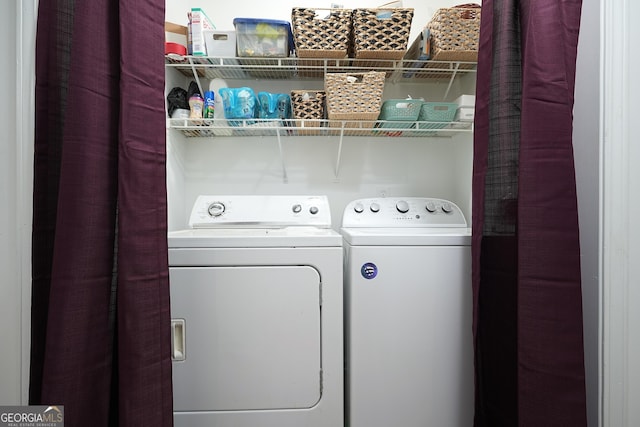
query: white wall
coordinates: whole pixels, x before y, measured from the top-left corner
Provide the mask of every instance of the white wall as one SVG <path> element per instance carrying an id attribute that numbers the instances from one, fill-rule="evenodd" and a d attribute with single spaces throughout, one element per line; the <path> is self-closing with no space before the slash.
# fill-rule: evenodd
<path id="1" fill-rule="evenodd" d="M 599 145 L 600 141 L 600 92 L 598 88 L 600 83 L 599 50 L 600 7 L 599 0 L 583 0 L 577 63 L 573 136 L 579 212 L 581 255 L 584 335 L 588 420 L 590 426 L 598 426 L 599 354 L 599 332 L 600 296 L 599 292 L 600 274 L 599 268 L 600 250 L 599 242 L 600 224 L 600 195 L 599 191 L 600 167 Z"/>
<path id="2" fill-rule="evenodd" d="M 0 119 L 4 137 L 0 145 L 0 250 L 0 355 L 0 405 L 25 404 L 26 390 L 23 384 L 28 366 L 28 344 L 23 338 L 28 339 L 28 315 L 22 307 L 29 299 L 28 287 L 22 285 L 30 283 L 30 222 L 32 145 L 24 139 L 32 137 L 32 85 L 24 87 L 23 81 L 32 75 L 30 59 L 33 55 L 32 36 L 23 37 L 23 16 L 26 20 L 29 34 L 34 31 L 33 1 L 6 2 L 0 15 L 0 26 L 5 29 L 5 37 L 0 38 L 0 48 L 8 59 L 0 64 L 0 91 L 6 99 L 0 106 Z M 22 53 L 26 47 L 29 53 L 24 61 Z"/>
<path id="3" fill-rule="evenodd" d="M 612 0 L 602 3 L 602 70 L 603 74 L 602 147 L 603 162 L 601 187 L 603 196 L 602 207 L 602 282 L 601 305 L 602 313 L 601 332 L 602 354 L 602 427 L 628 427 L 640 425 L 640 297 L 639 284 L 640 280 L 640 223 L 637 218 L 640 207 L 640 148 L 638 144 L 640 137 L 637 120 L 640 109 L 637 102 L 640 86 L 636 75 L 640 62 L 636 53 L 640 30 L 633 15 L 640 12 L 640 6 L 636 0 Z"/>
<path id="4" fill-rule="evenodd" d="M 16 206 L 17 198 L 17 190 L 16 186 L 18 169 L 16 163 L 18 146 L 16 142 L 17 137 L 15 104 L 3 101 L 0 105 L 0 114 L 4 136 L 0 148 L 0 191 L 3 201 L 0 205 L 0 275 L 0 342 L 2 342 L 2 363 L 0 369 L 0 404 L 18 403 L 20 398 L 20 315 L 21 288 L 20 283 L 20 271 L 16 267 L 19 263 L 19 248 L 18 223 Z M 3 61 L 0 69 L 5 77 L 0 80 L 0 94 L 15 94 L 16 69 L 13 61 Z M 5 5 L 5 13 L 0 14 L 0 25 L 8 30 L 6 34 L 16 34 L 16 3 L 10 2 Z M 1 37 L 0 48 L 10 57 L 15 56 L 16 48 L 14 37 Z"/>
<path id="5" fill-rule="evenodd" d="M 373 8 L 389 2 L 385 0 L 333 0 L 273 1 L 255 1 L 251 0 L 236 4 L 233 2 L 226 4 L 216 0 L 192 0 L 188 2 L 181 0 L 166 0 L 166 21 L 186 25 L 187 21 L 186 14 L 188 8 L 195 7 L 202 7 L 219 30 L 233 30 L 233 19 L 237 17 L 271 19 L 291 21 L 291 7 L 328 8 L 333 4 L 340 4 L 347 8 Z M 412 28 L 411 40 L 413 40 L 422 28 L 431 18 L 437 9 L 443 7 L 450 7 L 464 3 L 457 0 L 431 0 L 427 1 L 413 0 L 402 0 L 403 7 L 414 8 L 414 24 Z M 481 0 L 470 2 L 481 4 Z"/>
<path id="6" fill-rule="evenodd" d="M 429 196 L 449 199 L 458 204 L 469 219 L 471 207 L 472 134 L 468 133 L 451 138 L 345 138 L 338 173 L 336 167 L 339 138 L 282 137 L 283 153 L 288 179 L 285 183 L 276 137 L 250 138 L 185 139 L 179 132 L 169 130 L 169 220 L 171 229 L 184 228 L 192 205 L 198 194 L 326 194 L 331 201 L 333 226 L 339 228 L 343 209 L 349 201 L 361 197 L 402 196 Z M 253 17 L 291 21 L 291 8 L 302 4 L 296 1 L 274 2 L 249 1 L 240 8 L 233 4 L 222 5 L 218 2 L 195 0 L 188 5 L 178 0 L 167 0 L 166 20 L 185 25 L 188 7 L 202 7 L 219 29 L 232 29 L 234 17 Z M 383 99 L 404 98 L 408 95 L 436 101 L 445 100 L 446 84 L 429 82 L 411 83 L 393 83 L 387 79 Z M 226 80 L 229 87 L 250 86 L 256 91 L 263 90 L 286 93 L 293 89 L 318 89 L 323 87 L 323 79 L 298 81 L 276 80 Z M 453 0 L 435 0 L 428 2 L 404 0 L 402 6 L 415 8 L 410 43 L 428 22 L 439 7 L 450 7 L 460 3 Z M 455 81 L 446 99 L 450 101 L 464 93 L 475 93 L 475 72 Z M 373 0 L 340 1 L 346 8 L 375 7 L 385 2 Z M 167 77 L 170 85 L 188 86 L 189 78 L 180 82 L 174 70 L 169 70 Z M 303 1 L 305 7 L 330 7 L 331 1 Z"/>
<path id="7" fill-rule="evenodd" d="M 359 197 L 404 196 L 420 195 L 446 198 L 458 203 L 470 219 L 470 197 L 472 142 L 470 133 L 450 138 L 344 138 L 339 169 L 336 174 L 336 165 L 339 142 L 338 137 L 282 137 L 283 157 L 288 179 L 284 179 L 277 137 L 258 137 L 252 138 L 226 137 L 214 139 L 185 138 L 178 131 L 169 131 L 169 150 L 176 158 L 169 158 L 169 202 L 170 224 L 173 229 L 184 228 L 192 205 L 198 194 L 327 194 L 331 202 L 333 228 L 339 228 L 343 209 L 348 202 Z M 429 90 L 419 85 L 399 85 L 385 89 L 385 98 L 393 89 L 409 91 L 414 97 L 440 94 L 442 89 Z M 249 85 L 255 89 L 266 87 L 262 81 L 229 81 L 230 86 Z M 287 84 L 291 90 L 292 83 L 268 82 L 270 91 Z"/>
<path id="8" fill-rule="evenodd" d="M 626 235 L 629 240 L 628 260 L 629 264 L 628 301 L 628 336 L 626 337 L 628 348 L 627 360 L 629 361 L 627 394 L 628 398 L 628 404 L 626 416 L 630 426 L 636 426 L 640 425 L 640 369 L 640 262 L 640 223 L 637 219 L 637 215 L 640 211 L 640 169 L 638 165 L 640 161 L 640 130 L 636 124 L 635 119 L 640 116 L 640 108 L 637 99 L 640 94 L 640 81 L 634 74 L 640 67 L 640 59 L 637 54 L 637 42 L 640 38 L 640 28 L 636 25 L 631 25 L 627 40 L 629 48 L 628 56 L 629 94 L 628 110 L 629 152 L 630 172 L 628 193 L 624 196 L 629 198 L 629 210 L 630 216 L 629 229 Z M 635 24 L 634 18 L 640 13 L 640 5 L 638 1 L 630 1 L 628 18 Z"/>

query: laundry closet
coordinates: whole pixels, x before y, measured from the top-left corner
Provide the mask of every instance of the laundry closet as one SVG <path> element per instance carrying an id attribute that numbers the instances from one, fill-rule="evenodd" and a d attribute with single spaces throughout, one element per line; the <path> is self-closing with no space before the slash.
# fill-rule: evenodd
<path id="1" fill-rule="evenodd" d="M 473 113 L 463 120 L 453 117 L 462 98 L 474 109 L 475 61 L 439 61 L 434 65 L 404 58 L 405 49 L 394 58 L 360 57 L 354 36 L 355 58 L 287 56 L 293 42 L 280 32 L 297 8 L 328 8 L 332 4 L 252 4 L 242 10 L 202 2 L 189 6 L 167 3 L 167 21 L 184 25 L 187 12 L 206 13 L 220 34 L 233 34 L 237 40 L 237 57 L 195 54 L 201 45 L 192 15 L 192 57 L 167 56 L 166 89 L 169 104 L 175 87 L 204 95 L 204 100 L 186 95 L 199 108 L 214 105 L 213 116 L 186 110 L 177 118 L 173 109 L 167 120 L 167 166 L 174 406 L 176 426 L 214 425 L 227 426 L 277 425 L 282 427 L 325 426 L 377 427 L 399 422 L 407 427 L 431 424 L 469 425 L 473 415 L 470 238 Z M 440 1 L 428 6 L 403 0 L 402 7 L 385 13 L 372 1 L 342 5 L 353 12 L 354 35 L 356 13 L 392 14 L 394 23 L 409 19 L 404 30 L 408 48 L 418 38 L 437 9 L 456 5 Z M 268 121 L 262 116 L 241 116 L 258 104 L 263 113 L 265 100 L 290 94 L 293 114 Z M 276 46 L 273 56 L 247 54 L 238 24 L 263 25 L 256 48 Z M 301 93 L 303 103 L 326 97 L 323 115 L 296 117 L 296 94 Z M 398 120 L 398 116 L 412 108 L 414 119 Z M 384 386 L 370 384 L 385 373 Z M 434 116 L 434 111 L 447 111 L 444 120 Z M 232 102 L 243 103 L 236 115 Z M 409 334 L 399 341 L 401 330 Z"/>
<path id="2" fill-rule="evenodd" d="M 321 132 L 297 132 L 284 128 L 244 134 L 232 131 L 209 134 L 177 129 L 167 120 L 167 154 L 169 231 L 185 228 L 191 208 L 198 195 L 206 194 L 311 195 L 327 195 L 330 201 L 333 228 L 338 229 L 344 208 L 350 201 L 363 197 L 410 196 L 433 197 L 451 200 L 461 208 L 466 218 L 471 217 L 472 126 L 448 132 L 403 132 L 401 136 L 390 132 L 350 134 L 336 130 Z M 240 17 L 290 21 L 292 7 L 329 8 L 332 4 L 318 1 L 290 2 L 246 2 L 241 5 L 206 1 L 194 1 L 189 4 L 175 0 L 166 0 L 166 20 L 183 25 L 187 24 L 187 13 L 190 7 L 202 7 L 219 30 L 234 30 L 233 19 Z M 387 71 L 382 99 L 422 98 L 426 101 L 452 101 L 463 94 L 475 94 L 475 67 L 448 74 L 443 78 L 412 78 L 400 71 Z M 308 77 L 296 72 L 295 61 L 284 61 L 281 68 L 243 69 L 242 64 L 229 68 L 226 62 L 223 83 L 230 87 L 249 87 L 257 92 L 289 93 L 293 90 L 324 90 L 324 71 Z M 415 40 L 438 8 L 451 7 L 460 3 L 449 0 L 433 0 L 427 3 L 410 0 L 404 0 L 403 7 L 414 9 L 409 45 Z M 192 71 L 200 75 L 202 90 L 208 90 L 212 82 L 205 77 L 208 72 L 197 66 L 186 72 L 168 65 L 166 69 L 167 92 L 174 87 L 186 88 L 194 78 Z M 342 4 L 346 8 L 377 8 L 381 2 L 360 0 Z"/>
<path id="3" fill-rule="evenodd" d="M 339 166 L 336 170 L 339 139 L 334 136 L 283 136 L 282 157 L 275 136 L 238 136 L 207 138 L 187 137 L 180 131 L 167 126 L 169 218 L 169 229 L 178 230 L 187 226 L 190 209 L 198 194 L 328 194 L 333 212 L 333 228 L 339 228 L 341 210 L 356 197 L 407 195 L 441 196 L 454 200 L 470 219 L 472 132 L 461 132 L 451 138 L 429 137 L 345 137 Z M 583 291 L 585 306 L 585 337 L 591 424 L 595 425 L 600 407 L 617 415 L 610 417 L 612 425 L 623 425 L 623 419 L 638 419 L 626 413 L 633 410 L 634 393 L 625 393 L 622 386 L 599 396 L 599 387 L 609 391 L 609 384 L 623 384 L 635 377 L 617 361 L 638 359 L 632 357 L 638 346 L 616 345 L 636 335 L 620 326 L 639 324 L 625 321 L 627 311 L 636 318 L 638 311 L 631 302 L 628 309 L 611 311 L 618 317 L 601 321 L 602 312 L 617 306 L 606 291 L 613 288 L 624 302 L 626 288 L 615 278 L 627 271 L 617 265 L 617 246 L 606 244 L 608 239 L 636 242 L 634 230 L 603 228 L 603 211 L 624 214 L 628 210 L 615 208 L 635 193 L 628 187 L 639 180 L 628 179 L 607 149 L 633 159 L 623 151 L 625 136 L 609 138 L 609 131 L 632 132 L 638 127 L 627 126 L 631 112 L 618 120 L 620 101 L 635 90 L 624 85 L 637 56 L 628 56 L 622 42 L 632 40 L 638 31 L 630 22 L 631 13 L 623 6 L 637 7 L 637 3 L 629 0 L 609 2 L 584 0 L 578 65 L 574 132 L 583 254 Z M 3 67 L 8 90 L 14 90 L 13 81 L 18 80 L 17 109 L 8 105 L 5 123 L 10 141 L 17 141 L 16 147 L 6 143 L 7 155 L 3 156 L 7 178 L 2 196 L 8 200 L 2 212 L 2 223 L 8 231 L 2 253 L 8 279 L 2 288 L 6 308 L 2 310 L 7 324 L 22 324 L 22 337 L 16 328 L 1 332 L 9 348 L 1 372 L 3 380 L 2 395 L 7 403 L 27 403 L 28 363 L 28 322 L 20 322 L 29 314 L 30 302 L 26 297 L 31 286 L 28 262 L 19 262 L 29 259 L 30 228 L 29 223 L 32 174 L 30 156 L 32 152 L 31 114 L 34 110 L 27 95 L 33 86 L 33 50 L 37 3 L 26 1 L 20 7 L 8 6 L 3 18 L 9 32 L 16 32 L 19 43 L 8 42 L 8 53 L 17 52 L 17 61 L 8 61 Z M 231 29 L 234 17 L 262 17 L 272 19 L 289 19 L 291 8 L 297 6 L 328 7 L 330 3 L 308 0 L 297 2 L 258 1 L 230 2 L 166 0 L 166 21 L 185 24 L 187 8 L 202 7 L 210 14 L 220 29 Z M 443 99 L 448 82 L 402 79 L 396 82 L 386 81 L 384 97 L 423 96 L 427 99 Z M 404 0 L 404 6 L 415 8 L 411 41 L 439 7 L 449 7 L 463 2 L 432 0 L 424 2 Z M 251 85 L 286 89 L 322 87 L 322 80 L 261 80 L 248 79 Z M 468 73 L 454 78 L 447 100 L 474 91 L 476 73 Z M 188 85 L 191 79 L 174 69 L 166 68 L 167 88 Z M 615 190 L 613 200 L 603 201 L 602 179 L 613 173 L 619 180 L 604 179 L 609 183 L 605 190 Z M 345 7 L 375 7 L 385 1 L 355 1 L 343 3 Z M 614 335 L 607 346 L 599 336 L 608 332 Z M 21 294 L 22 298 L 22 317 L 18 309 Z M 633 279 L 636 269 L 626 274 Z M 246 80 L 229 84 L 244 85 Z M 283 163 L 286 168 L 286 180 L 283 175 Z"/>

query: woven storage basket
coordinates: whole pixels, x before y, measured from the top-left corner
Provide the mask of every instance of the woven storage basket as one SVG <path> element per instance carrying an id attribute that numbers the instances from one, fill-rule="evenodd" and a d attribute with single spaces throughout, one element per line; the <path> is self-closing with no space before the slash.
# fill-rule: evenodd
<path id="1" fill-rule="evenodd" d="M 402 59 L 407 49 L 414 9 L 410 8 L 394 8 L 390 9 L 354 9 L 353 14 L 353 28 L 355 57 L 359 59 L 378 59 L 395 60 Z"/>
<path id="2" fill-rule="evenodd" d="M 431 32 L 432 50 L 431 60 L 439 61 L 453 61 L 476 62 L 478 53 L 479 35 L 481 12 L 480 6 L 475 4 L 459 5 L 452 8 L 442 8 L 437 11 L 427 26 Z"/>
<path id="3" fill-rule="evenodd" d="M 424 34 L 421 34 L 411 45 L 404 58 L 405 64 L 409 69 L 403 73 L 403 77 L 407 78 L 418 79 L 424 78 L 433 79 L 450 79 L 453 74 L 453 70 L 472 70 L 476 68 L 476 64 L 463 62 L 454 64 L 455 60 L 428 60 L 431 51 L 430 44 L 426 43 Z M 430 41 L 432 37 L 428 36 Z"/>
<path id="4" fill-rule="evenodd" d="M 306 127 L 313 128 L 321 127 L 322 121 L 325 116 L 325 109 L 326 93 L 321 90 L 292 90 L 291 95 L 292 111 L 294 119 L 300 119 L 295 121 L 296 126 L 302 128 Z M 313 135 L 321 133 L 318 129 L 312 129 L 310 130 L 299 130 L 297 134 L 304 135 Z"/>
<path id="5" fill-rule="evenodd" d="M 351 37 L 352 25 L 352 9 L 324 9 L 302 8 L 292 8 L 292 24 L 297 56 L 301 58 L 345 58 L 348 54 L 348 49 Z"/>
<path id="6" fill-rule="evenodd" d="M 372 71 L 364 73 L 328 73 L 325 77 L 325 89 L 327 96 L 327 111 L 329 120 L 335 120 L 339 121 L 348 120 L 375 121 L 380 113 L 382 94 L 384 89 L 385 73 Z M 360 123 L 349 122 L 347 127 L 361 127 Z M 330 126 L 342 126 L 342 123 L 331 123 Z M 370 127 L 374 126 L 372 122 Z"/>

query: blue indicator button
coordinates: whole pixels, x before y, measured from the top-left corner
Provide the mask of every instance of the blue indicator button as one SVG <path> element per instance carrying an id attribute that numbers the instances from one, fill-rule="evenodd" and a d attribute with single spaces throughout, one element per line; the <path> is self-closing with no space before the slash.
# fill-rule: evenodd
<path id="1" fill-rule="evenodd" d="M 374 278 L 377 276 L 378 270 L 377 266 L 375 264 L 371 263 L 366 263 L 362 265 L 361 269 L 361 273 L 364 278 L 369 280 Z"/>

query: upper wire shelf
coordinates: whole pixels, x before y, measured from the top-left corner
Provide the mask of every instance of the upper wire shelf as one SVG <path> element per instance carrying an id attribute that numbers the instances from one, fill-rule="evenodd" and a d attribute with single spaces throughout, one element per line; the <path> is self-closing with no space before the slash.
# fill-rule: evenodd
<path id="1" fill-rule="evenodd" d="M 449 80 L 461 74 L 476 73 L 476 62 L 425 61 L 413 60 L 356 59 L 352 58 L 338 59 L 306 58 L 286 57 L 281 58 L 225 57 L 203 57 L 186 56 L 175 58 L 166 58 L 166 67 L 176 69 L 189 77 L 196 75 L 201 78 L 210 79 L 218 78 L 227 79 L 321 79 L 326 73 L 380 71 L 385 72 L 387 78 L 393 81 L 412 79 L 442 79 Z"/>

